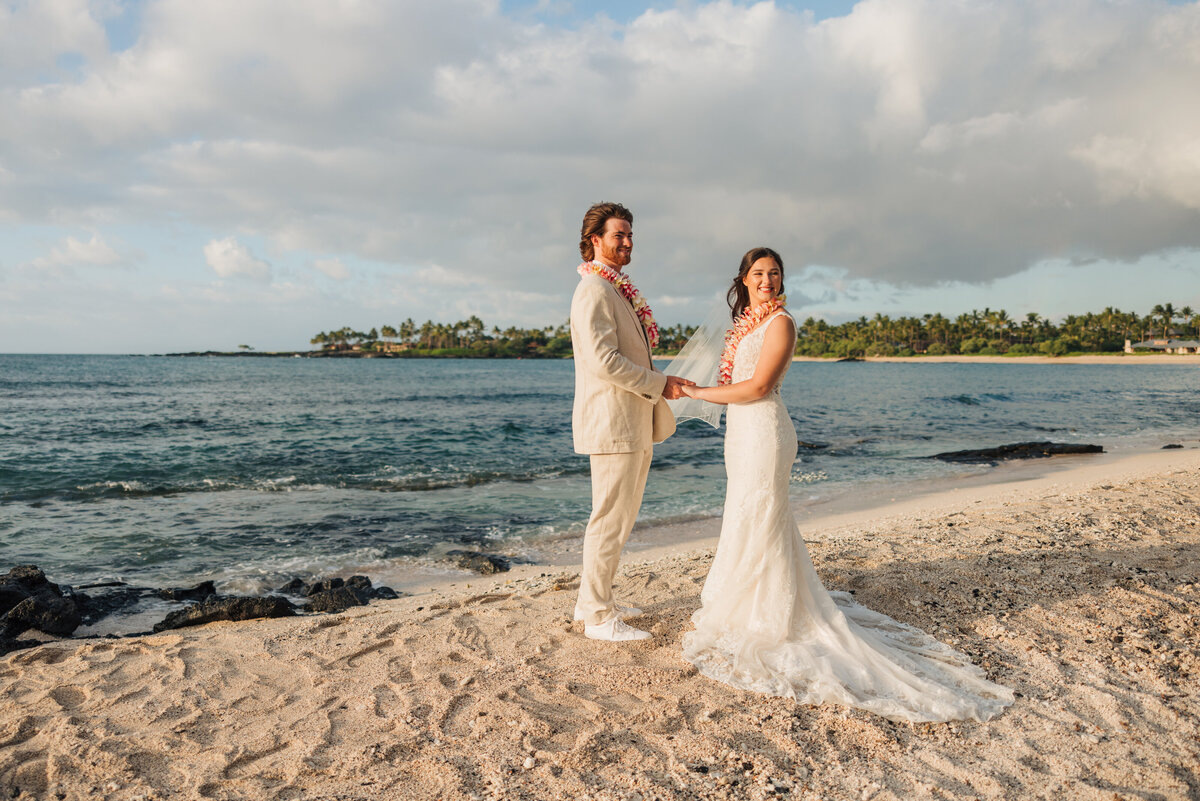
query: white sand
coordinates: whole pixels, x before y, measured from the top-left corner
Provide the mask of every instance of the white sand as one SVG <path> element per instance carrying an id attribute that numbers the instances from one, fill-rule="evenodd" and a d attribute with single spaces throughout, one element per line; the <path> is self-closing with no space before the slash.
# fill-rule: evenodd
<path id="1" fill-rule="evenodd" d="M 640 623 L 656 635 L 650 644 L 617 645 L 586 640 L 570 620 L 577 570 L 523 565 L 499 581 L 483 580 L 332 615 L 208 626 L 141 638 L 53 642 L 0 658 L 0 798 L 222 799 L 595 798 L 765 798 L 775 788 L 791 799 L 1183 799 L 1200 797 L 1200 472 L 1200 449 L 1190 448 L 1094 462 L 1025 482 L 968 488 L 803 523 L 818 571 L 830 588 L 854 591 L 862 603 L 933 633 L 966 653 L 1020 696 L 1010 711 L 988 723 L 905 725 L 835 706 L 814 708 L 738 692 L 699 676 L 678 654 L 711 557 L 711 542 L 630 554 L 618 582 L 622 598 L 647 610 Z"/>

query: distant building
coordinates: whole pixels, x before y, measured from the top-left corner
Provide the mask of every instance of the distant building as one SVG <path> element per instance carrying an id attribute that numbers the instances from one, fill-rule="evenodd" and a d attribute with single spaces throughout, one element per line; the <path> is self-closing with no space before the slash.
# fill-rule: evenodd
<path id="1" fill-rule="evenodd" d="M 1127 353 L 1133 353 L 1137 350 L 1153 350 L 1177 354 L 1195 354 L 1200 353 L 1200 341 L 1194 340 L 1183 340 L 1171 338 L 1165 339 L 1152 339 L 1134 343 L 1127 339 L 1123 350 Z"/>

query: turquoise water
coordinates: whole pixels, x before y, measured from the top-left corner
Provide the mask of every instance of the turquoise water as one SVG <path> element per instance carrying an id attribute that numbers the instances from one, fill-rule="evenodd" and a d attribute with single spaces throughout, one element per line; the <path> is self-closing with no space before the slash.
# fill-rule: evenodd
<path id="1" fill-rule="evenodd" d="M 34 562 L 56 581 L 77 584 L 117 579 L 141 585 L 175 586 L 212 578 L 229 590 L 246 591 L 275 586 L 290 578 L 351 571 L 380 575 L 400 567 L 433 564 L 447 548 L 482 547 L 520 555 L 581 531 L 589 509 L 587 460 L 571 451 L 570 420 L 574 368 L 570 361 L 344 360 L 74 356 L 0 356 L 0 566 Z M 794 500 L 801 505 L 857 489 L 872 492 L 989 469 L 949 465 L 920 457 L 943 451 L 1038 439 L 1102 444 L 1108 449 L 1150 447 L 1195 437 L 1199 400 L 1196 367 L 990 364 L 848 364 L 800 362 L 793 366 L 782 388 L 801 440 L 829 446 L 802 450 L 794 469 Z M 641 521 L 660 522 L 719 514 L 723 494 L 722 433 L 693 422 L 656 450 Z"/>

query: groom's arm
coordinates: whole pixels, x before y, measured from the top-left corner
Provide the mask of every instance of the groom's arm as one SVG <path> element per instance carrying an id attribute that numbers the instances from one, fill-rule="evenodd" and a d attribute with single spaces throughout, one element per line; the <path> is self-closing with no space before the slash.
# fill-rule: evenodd
<path id="1" fill-rule="evenodd" d="M 604 285 L 583 280 L 577 288 L 572 301 L 571 312 L 572 342 L 577 369 L 581 367 L 599 378 L 631 392 L 652 403 L 662 396 L 667 383 L 667 377 L 660 372 L 640 366 L 620 353 L 615 320 L 607 296 L 608 290 Z"/>

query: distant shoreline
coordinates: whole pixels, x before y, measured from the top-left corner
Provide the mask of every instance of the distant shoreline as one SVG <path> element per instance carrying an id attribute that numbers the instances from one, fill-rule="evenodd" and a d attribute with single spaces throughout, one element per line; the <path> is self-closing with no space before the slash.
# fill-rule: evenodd
<path id="1" fill-rule="evenodd" d="M 921 363 L 1010 364 L 1168 365 L 1200 366 L 1200 354 L 1119 354 L 1105 353 L 1101 354 L 1084 354 L 1054 357 L 1041 355 L 1003 356 L 985 355 L 952 355 L 895 357 L 863 357 L 849 362 L 914 364 Z M 156 354 L 169 357 L 301 358 L 352 358 L 407 359 L 427 358 L 440 359 L 536 359 L 555 358 L 530 355 L 526 357 L 487 356 L 435 355 L 414 353 L 347 351 L 202 351 Z M 792 362 L 825 363 L 836 363 L 842 360 L 831 358 L 795 356 Z M 674 359 L 674 355 L 655 355 L 653 359 L 667 361 Z"/>

